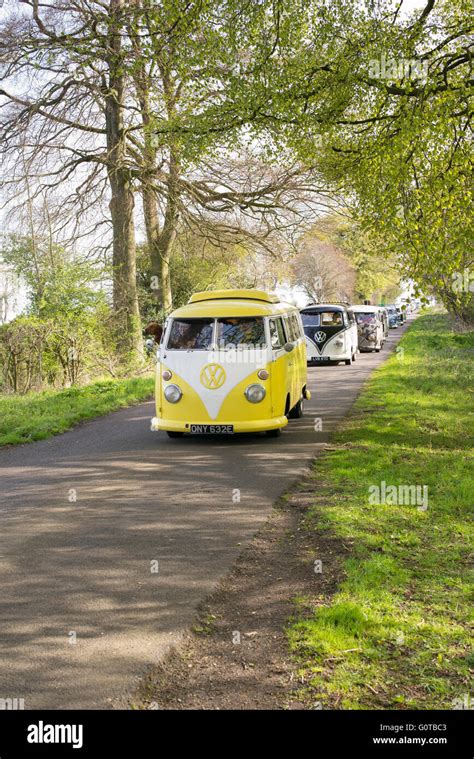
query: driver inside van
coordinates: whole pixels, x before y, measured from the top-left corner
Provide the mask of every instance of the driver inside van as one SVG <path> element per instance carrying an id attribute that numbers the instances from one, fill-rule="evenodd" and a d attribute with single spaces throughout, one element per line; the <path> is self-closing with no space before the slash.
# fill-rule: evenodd
<path id="1" fill-rule="evenodd" d="M 342 313 L 335 311 L 331 311 L 329 312 L 325 312 L 321 314 L 321 326 L 340 326 L 343 324 Z"/>

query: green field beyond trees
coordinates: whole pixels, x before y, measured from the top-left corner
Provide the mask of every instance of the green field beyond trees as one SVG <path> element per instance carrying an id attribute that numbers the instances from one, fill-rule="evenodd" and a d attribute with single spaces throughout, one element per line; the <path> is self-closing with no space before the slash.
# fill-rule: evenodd
<path id="1" fill-rule="evenodd" d="M 317 462 L 316 497 L 304 528 L 339 538 L 350 553 L 343 565 L 335 594 L 297 599 L 297 611 L 288 631 L 291 648 L 301 665 L 303 697 L 314 707 L 351 709 L 396 708 L 434 709 L 471 708 L 469 683 L 474 663 L 469 634 L 469 551 L 473 537 L 469 511 L 473 501 L 472 404 L 472 379 L 474 375 L 474 334 L 453 332 L 448 316 L 427 314 L 418 319 L 403 338 L 396 353 L 373 375 L 350 417 L 334 439 L 335 448 Z M 371 504 L 369 487 L 427 485 L 428 505 Z M 322 568 L 324 574 L 326 561 L 321 554 Z"/>

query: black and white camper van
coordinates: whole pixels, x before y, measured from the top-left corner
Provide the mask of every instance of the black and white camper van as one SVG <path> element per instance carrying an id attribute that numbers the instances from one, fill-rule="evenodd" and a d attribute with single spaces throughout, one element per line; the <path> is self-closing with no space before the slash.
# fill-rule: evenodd
<path id="1" fill-rule="evenodd" d="M 304 329 L 307 351 L 307 361 L 309 366 L 321 363 L 342 362 L 349 366 L 354 361 L 357 351 L 357 326 L 354 315 L 344 305 L 336 304 L 317 304 L 307 306 L 300 311 Z"/>

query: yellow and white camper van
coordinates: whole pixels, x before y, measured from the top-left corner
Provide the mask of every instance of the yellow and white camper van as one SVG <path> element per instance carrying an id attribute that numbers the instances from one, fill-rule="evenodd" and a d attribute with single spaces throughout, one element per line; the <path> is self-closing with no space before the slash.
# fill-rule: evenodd
<path id="1" fill-rule="evenodd" d="M 302 416 L 304 399 L 309 398 L 306 375 L 306 348 L 301 319 L 297 308 L 280 301 L 277 296 L 258 290 L 224 290 L 195 293 L 185 306 L 174 311 L 167 320 L 158 352 L 156 380 L 156 416 L 152 421 L 152 430 L 165 430 L 171 438 L 186 434 L 227 434 L 264 431 L 271 436 L 277 436 L 290 419 Z"/>

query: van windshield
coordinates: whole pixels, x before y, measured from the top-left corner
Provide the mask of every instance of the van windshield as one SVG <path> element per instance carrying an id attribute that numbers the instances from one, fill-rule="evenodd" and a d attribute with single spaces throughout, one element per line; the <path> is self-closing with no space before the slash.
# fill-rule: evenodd
<path id="1" fill-rule="evenodd" d="M 207 350 L 212 346 L 213 328 L 214 320 L 209 318 L 202 318 L 198 319 L 173 319 L 167 343 L 167 348 L 171 350 Z"/>
<path id="2" fill-rule="evenodd" d="M 264 322 L 262 317 L 230 317 L 217 319 L 217 327 L 216 340 L 218 349 L 237 347 L 256 348 L 261 348 L 265 346 L 266 342 L 265 337 Z"/>
<path id="3" fill-rule="evenodd" d="M 320 316 L 319 312 L 317 313 L 301 313 L 301 317 L 304 327 L 318 327 L 320 324 Z"/>
<path id="4" fill-rule="evenodd" d="M 358 324 L 369 324 L 376 323 L 377 319 L 376 314 L 372 312 L 373 313 L 362 313 L 358 312 L 360 313 L 356 313 L 356 319 Z"/>
<path id="5" fill-rule="evenodd" d="M 320 316 L 321 320 L 321 326 L 343 326 L 343 316 L 341 312 L 337 311 L 329 311 L 327 312 L 322 312 Z"/>

